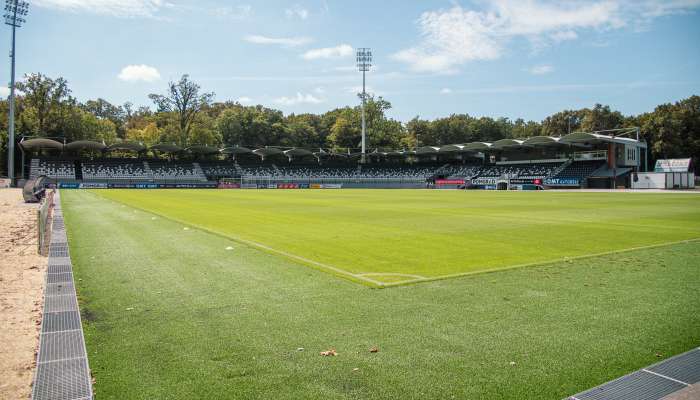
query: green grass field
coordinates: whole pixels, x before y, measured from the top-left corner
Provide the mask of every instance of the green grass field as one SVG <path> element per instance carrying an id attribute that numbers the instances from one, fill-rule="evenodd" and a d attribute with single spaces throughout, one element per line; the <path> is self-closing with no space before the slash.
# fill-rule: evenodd
<path id="1" fill-rule="evenodd" d="M 489 258 L 474 254 L 481 262 L 471 262 L 470 237 L 504 265 L 536 260 L 537 252 L 528 252 L 518 259 L 503 242 L 509 233 L 527 232 L 579 252 L 607 250 L 608 240 L 595 239 L 599 247 L 579 239 L 572 221 L 584 221 L 581 239 L 588 239 L 595 229 L 609 238 L 615 231 L 629 247 L 691 237 L 697 230 L 697 201 L 688 196 L 426 192 L 220 192 L 214 191 L 98 192 L 62 190 L 62 201 L 97 399 L 560 399 L 660 360 L 700 345 L 700 241 L 463 277 L 377 290 L 301 265 L 296 261 L 225 237 L 226 231 L 272 245 L 301 242 L 301 235 L 350 237 L 366 229 L 374 240 L 353 239 L 349 248 L 336 238 L 329 241 L 342 256 L 328 260 L 346 260 L 354 250 L 359 260 L 353 271 L 402 271 L 402 261 L 428 276 L 430 261 L 403 256 L 392 265 L 371 267 L 371 257 L 356 249 L 363 246 L 381 259 L 383 250 L 396 254 L 393 241 L 376 241 L 388 231 L 413 244 L 400 246 L 414 256 L 442 249 L 436 260 L 448 260 L 433 275 L 474 270 Z M 451 231 L 463 238 L 449 247 L 426 242 L 426 238 L 447 236 Z M 191 223 L 186 224 L 112 201 L 107 196 Z M 525 242 L 543 249 L 543 245 L 516 235 L 509 242 L 526 250 Z M 479 238 L 477 222 L 488 236 L 502 239 L 492 247 Z M 319 244 L 308 243 L 309 248 L 286 246 L 310 258 Z M 561 249 L 544 246 L 551 258 L 570 255 Z M 596 216 L 628 223 L 596 226 Z M 336 348 L 338 357 L 320 357 L 319 351 Z M 402 224 L 393 206 L 409 217 Z M 324 215 L 309 223 L 302 215 Z M 451 248 L 465 258 L 447 256 Z M 335 207 L 330 199 L 348 200 Z M 222 233 L 213 234 L 194 225 Z M 353 215 L 362 221 L 350 223 Z"/>
<path id="2" fill-rule="evenodd" d="M 155 191 L 112 190 L 95 192 L 104 197 L 286 256 L 298 262 L 373 286 L 382 286 L 512 267 L 700 238 L 700 196 L 671 194 L 599 193 L 481 192 L 406 190 L 229 191 L 165 190 Z"/>

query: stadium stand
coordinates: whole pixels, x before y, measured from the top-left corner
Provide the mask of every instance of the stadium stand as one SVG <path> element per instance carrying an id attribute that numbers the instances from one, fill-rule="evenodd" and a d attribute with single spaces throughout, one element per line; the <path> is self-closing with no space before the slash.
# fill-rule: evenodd
<path id="1" fill-rule="evenodd" d="M 237 163 L 224 162 L 222 163 L 200 163 L 201 168 L 205 176 L 210 180 L 218 180 L 224 178 L 233 178 L 241 176 L 241 170 Z"/>
<path id="2" fill-rule="evenodd" d="M 41 175 L 45 175 L 54 179 L 67 179 L 72 180 L 76 179 L 75 165 L 74 161 L 64 160 L 53 160 L 39 159 L 33 158 L 30 163 L 30 179 L 35 179 Z"/>
<path id="3" fill-rule="evenodd" d="M 197 163 L 180 163 L 154 162 L 144 162 L 144 165 L 150 170 L 154 180 L 188 182 L 206 182 L 207 178 L 201 168 Z"/>
<path id="4" fill-rule="evenodd" d="M 597 160 L 595 161 L 577 161 L 573 162 L 567 166 L 561 171 L 552 178 L 560 179 L 577 179 L 582 182 L 605 163 L 604 161 Z"/>
<path id="5" fill-rule="evenodd" d="M 561 163 L 542 163 L 540 164 L 525 164 L 503 165 L 489 166 L 481 169 L 478 175 L 479 177 L 490 178 L 497 178 L 503 176 L 507 176 L 515 178 L 530 179 L 542 179 L 547 177 L 554 172 Z"/>
<path id="6" fill-rule="evenodd" d="M 101 161 L 99 162 L 91 161 L 82 163 L 82 177 L 86 181 L 121 180 L 135 180 L 146 181 L 152 179 L 145 166 L 143 161 L 139 162 L 119 161 Z"/>

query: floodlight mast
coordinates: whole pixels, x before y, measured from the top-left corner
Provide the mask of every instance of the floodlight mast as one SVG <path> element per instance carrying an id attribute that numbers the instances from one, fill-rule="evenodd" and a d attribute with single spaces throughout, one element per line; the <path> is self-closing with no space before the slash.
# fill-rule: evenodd
<path id="1" fill-rule="evenodd" d="M 356 58 L 358 70 L 362 73 L 363 80 L 361 97 L 362 101 L 361 112 L 362 136 L 361 149 L 361 162 L 363 165 L 366 161 L 366 120 L 365 115 L 366 93 L 366 73 L 370 70 L 372 59 L 372 53 L 370 48 L 358 48 Z"/>
<path id="2" fill-rule="evenodd" d="M 15 115 L 15 41 L 16 29 L 26 22 L 25 18 L 28 13 L 29 7 L 29 3 L 21 0 L 6 0 L 5 12 L 4 16 L 6 24 L 12 27 L 12 37 L 10 57 L 11 59 L 11 74 L 9 104 L 8 131 L 8 175 L 11 186 L 15 186 L 14 156 L 15 132 L 14 113 Z"/>

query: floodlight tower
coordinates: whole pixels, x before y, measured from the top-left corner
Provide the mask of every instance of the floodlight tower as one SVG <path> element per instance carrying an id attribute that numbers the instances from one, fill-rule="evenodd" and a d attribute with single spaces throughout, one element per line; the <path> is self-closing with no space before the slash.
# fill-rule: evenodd
<path id="1" fill-rule="evenodd" d="M 365 114 L 366 92 L 365 84 L 366 82 L 366 73 L 370 70 L 372 59 L 372 53 L 370 48 L 357 48 L 356 58 L 358 70 L 362 73 L 363 82 L 362 87 L 362 92 L 361 96 L 362 100 L 361 117 L 362 131 L 361 154 L 361 163 L 366 163 L 366 123 Z"/>
<path id="2" fill-rule="evenodd" d="M 12 37 L 10 57 L 11 57 L 11 74 L 9 104 L 8 131 L 8 176 L 11 181 L 11 186 L 14 186 L 15 181 L 14 166 L 14 147 L 15 139 L 14 134 L 15 126 L 14 122 L 15 100 L 15 39 L 16 29 L 26 22 L 25 18 L 28 13 L 29 7 L 29 3 L 21 0 L 6 0 L 5 13 L 4 15 L 6 24 L 12 27 Z"/>

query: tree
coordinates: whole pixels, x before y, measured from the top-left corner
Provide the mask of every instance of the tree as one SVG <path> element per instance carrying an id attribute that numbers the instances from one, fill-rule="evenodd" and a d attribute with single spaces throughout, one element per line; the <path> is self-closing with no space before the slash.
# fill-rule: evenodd
<path id="1" fill-rule="evenodd" d="M 625 127 L 624 126 L 625 117 L 618 111 L 612 111 L 608 105 L 604 106 L 600 104 L 596 104 L 593 109 L 587 110 L 586 111 L 581 121 L 581 129 L 586 132 L 600 131 L 621 128 Z"/>
<path id="2" fill-rule="evenodd" d="M 332 147 L 337 149 L 344 148 L 357 148 L 361 140 L 361 132 L 356 125 L 355 127 L 346 117 L 338 117 L 331 129 L 331 133 L 328 138 L 329 143 Z"/>
<path id="3" fill-rule="evenodd" d="M 427 145 L 430 143 L 434 143 L 434 137 L 432 131 L 432 125 L 430 121 L 419 119 L 421 118 L 417 116 L 409 121 L 406 126 L 407 135 L 405 137 L 402 141 L 403 144 L 409 148 L 417 147 Z"/>
<path id="4" fill-rule="evenodd" d="M 541 134 L 545 136 L 550 136 L 557 137 L 566 135 L 570 132 L 575 132 L 586 128 L 582 128 L 582 121 L 584 117 L 589 111 L 588 109 L 582 109 L 580 110 L 567 110 L 556 113 L 544 119 L 541 125 Z"/>
<path id="5" fill-rule="evenodd" d="M 189 75 L 184 74 L 178 82 L 169 82 L 168 91 L 166 95 L 150 94 L 149 97 L 157 107 L 158 112 L 171 112 L 177 115 L 179 142 L 185 146 L 189 144 L 189 135 L 198 113 L 205 107 L 211 104 L 214 96 L 214 92 L 208 93 L 200 93 L 200 86 L 189 80 Z"/>
<path id="6" fill-rule="evenodd" d="M 110 120 L 116 126 L 117 134 L 120 138 L 125 138 L 126 129 L 125 125 L 126 121 L 127 113 L 124 108 L 120 106 L 116 106 L 101 98 L 96 99 L 98 100 L 89 100 L 83 105 L 83 109 L 97 117 L 97 118 Z M 130 108 L 132 103 L 127 103 Z M 128 113 L 132 113 L 130 109 Z"/>
<path id="7" fill-rule="evenodd" d="M 151 122 L 142 129 L 132 128 L 127 130 L 125 139 L 128 141 L 139 142 L 149 147 L 155 144 L 160 143 L 161 137 L 162 132 L 157 126 L 155 122 Z"/>
<path id="8" fill-rule="evenodd" d="M 31 108 L 36 119 L 36 123 L 34 127 L 34 133 L 38 135 L 46 135 L 51 125 L 55 124 L 56 114 L 60 112 L 59 108 L 62 106 L 63 101 L 69 98 L 70 92 L 67 85 L 67 81 L 61 77 L 54 80 L 40 73 L 26 74 L 23 82 L 17 82 L 17 89 L 22 93 L 25 107 Z"/>

